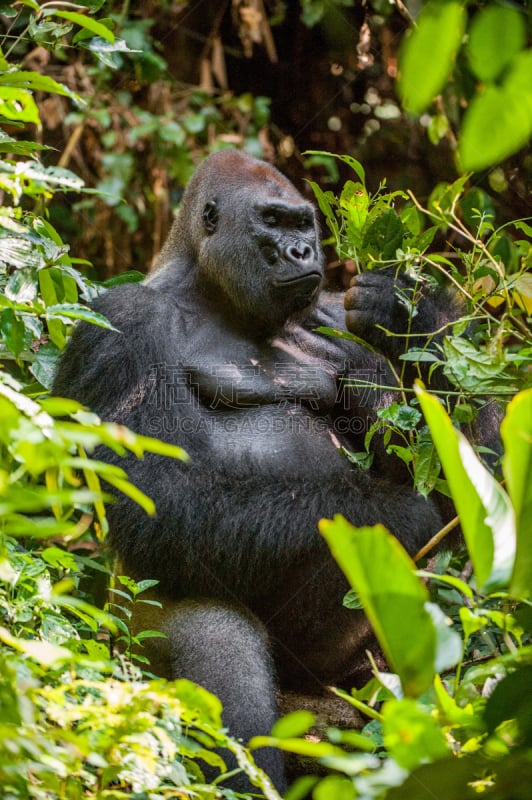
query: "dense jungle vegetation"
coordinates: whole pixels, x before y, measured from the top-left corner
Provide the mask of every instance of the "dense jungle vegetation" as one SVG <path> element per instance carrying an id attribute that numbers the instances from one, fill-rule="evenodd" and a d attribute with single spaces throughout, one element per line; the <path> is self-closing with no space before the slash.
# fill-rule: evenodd
<path id="1" fill-rule="evenodd" d="M 224 785 L 224 764 L 213 748 L 227 746 L 257 788 L 257 796 L 279 797 L 267 777 L 253 763 L 253 749 L 268 744 L 304 759 L 305 769 L 285 797 L 321 800 L 529 799 L 532 782 L 532 410 L 531 364 L 532 262 L 529 180 L 531 167 L 532 97 L 529 2 L 434 0 L 303 0 L 299 3 L 81 0 L 76 2 L 0 2 L 0 607 L 0 797 L 10 800 L 235 797 Z M 465 546 L 451 553 L 444 545 L 452 524 L 413 561 L 381 526 L 374 528 L 371 552 L 357 530 L 340 517 L 320 523 L 322 533 L 353 588 L 344 602 L 365 609 L 391 668 L 359 691 L 337 693 L 362 716 L 358 730 L 329 725 L 315 736 L 313 711 L 294 711 L 279 721 L 269 737 L 240 743 L 222 728 L 220 701 L 191 682 L 155 680 L 137 647 L 156 630 L 132 636 L 126 621 L 151 584 L 115 574 L 105 549 L 107 484 L 127 494 L 152 515 L 153 503 L 119 470 L 93 458 L 95 446 L 181 458 L 178 449 L 99 418 L 81 406 L 49 395 L 58 359 L 77 320 L 109 325 L 89 304 L 98 293 L 120 282 L 140 280 L 163 242 L 184 186 L 204 155 L 229 145 L 272 160 L 318 205 L 323 215 L 331 288 L 346 288 L 353 273 L 390 266 L 455 286 L 463 304 L 462 318 L 444 333 L 443 346 L 405 352 L 402 363 L 425 361 L 444 371 L 454 390 L 441 397 L 396 375 L 396 400 L 367 435 L 364 452 L 347 454 L 362 469 L 371 457 L 371 439 L 378 431 L 407 466 L 418 491 L 450 493 L 460 518 Z M 471 424 L 485 402 L 501 407 L 503 456 L 476 450 L 457 429 Z M 221 770 L 216 784 L 206 784 L 202 772 L 205 762 Z M 394 599 L 402 594 L 409 612 L 396 618 Z"/>

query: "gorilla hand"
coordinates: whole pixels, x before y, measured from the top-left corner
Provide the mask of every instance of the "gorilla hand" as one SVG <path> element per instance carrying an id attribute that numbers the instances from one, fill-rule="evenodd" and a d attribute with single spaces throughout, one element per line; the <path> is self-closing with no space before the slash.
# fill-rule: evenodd
<path id="1" fill-rule="evenodd" d="M 367 272 L 355 277 L 345 295 L 344 304 L 346 311 L 346 328 L 361 338 L 382 354 L 391 358 L 396 358 L 410 346 L 407 335 L 412 333 L 421 332 L 417 318 L 424 301 L 421 282 L 404 275 L 397 275 L 396 267 L 382 271 Z"/>

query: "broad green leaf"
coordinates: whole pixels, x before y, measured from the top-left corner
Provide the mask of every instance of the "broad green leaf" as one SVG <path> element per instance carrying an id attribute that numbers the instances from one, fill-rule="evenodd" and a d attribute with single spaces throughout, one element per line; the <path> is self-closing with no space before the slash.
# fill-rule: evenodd
<path id="1" fill-rule="evenodd" d="M 532 783 L 532 764 L 529 752 L 526 748 L 517 748 L 500 758 L 495 758 L 479 753 L 471 753 L 464 757 L 453 756 L 428 764 L 423 764 L 411 773 L 401 785 L 391 787 L 386 794 L 386 800 L 469 800 L 480 799 L 483 795 L 490 800 L 528 800 Z M 473 787 L 481 787 L 480 793 Z M 486 785 L 488 775 L 490 785 Z"/>
<path id="2" fill-rule="evenodd" d="M 35 142 L 25 141 L 18 141 L 0 130 L 0 152 L 21 155 L 30 155 L 35 152 L 52 149 L 49 147 Z"/>
<path id="3" fill-rule="evenodd" d="M 10 120 L 26 123 L 34 123 L 39 129 L 41 126 L 39 111 L 31 93 L 25 90 L 2 85 L 0 81 L 0 115 Z"/>
<path id="4" fill-rule="evenodd" d="M 408 697 L 401 700 L 390 700 L 385 703 L 383 709 L 383 733 L 384 743 L 390 754 L 401 767 L 411 770 L 421 764 L 438 760 L 449 755 L 449 745 L 446 741 L 445 736 L 437 721 L 430 713 L 423 709 L 413 700 Z"/>
<path id="5" fill-rule="evenodd" d="M 450 419 L 437 399 L 416 386 L 416 392 L 439 455 L 455 505 L 460 516 L 462 528 L 479 587 L 503 585 L 509 580 L 515 551 L 515 523 L 513 511 L 508 497 L 498 483 L 478 459 L 471 446 L 462 434 L 454 428 Z"/>
<path id="6" fill-rule="evenodd" d="M 352 587 L 360 597 L 365 611 L 391 667 L 400 677 L 405 694 L 418 695 L 430 687 L 433 678 L 436 649 L 436 632 L 430 615 L 424 605 L 428 600 L 427 589 L 414 573 L 414 565 L 398 541 L 382 526 L 356 528 L 339 515 L 332 520 L 320 520 L 319 527 L 333 554 Z"/>
<path id="7" fill-rule="evenodd" d="M 398 90 L 405 108 L 414 113 L 421 113 L 427 108 L 435 96 L 439 94 L 453 69 L 455 57 L 461 43 L 465 28 L 466 18 L 466 11 L 462 2 L 439 0 L 429 0 L 422 10 L 416 27 L 403 41 L 400 52 Z"/>
<path id="8" fill-rule="evenodd" d="M 0 87 L 15 87 L 21 90 L 40 91 L 67 96 L 71 99 L 78 105 L 85 105 L 85 101 L 77 94 L 64 85 L 59 83 L 53 79 L 34 71 L 27 71 L 15 70 L 10 72 L 6 72 L 0 75 Z"/>
<path id="9" fill-rule="evenodd" d="M 437 635 L 437 643 L 434 667 L 437 673 L 441 673 L 447 671 L 458 663 L 461 659 L 463 654 L 462 639 L 460 635 L 453 629 L 443 611 L 437 604 L 431 603 L 426 603 L 425 607 L 431 616 Z"/>
<path id="10" fill-rule="evenodd" d="M 18 357 L 24 348 L 25 340 L 25 327 L 23 322 L 17 314 L 10 308 L 4 308 L 0 314 L 0 333 L 7 347 L 14 355 Z"/>
<path id="11" fill-rule="evenodd" d="M 342 191 L 339 202 L 346 215 L 348 228 L 348 234 L 353 240 L 354 244 L 358 244 L 360 235 L 367 219 L 369 207 L 369 196 L 364 184 L 357 182 L 347 181 Z"/>
<path id="12" fill-rule="evenodd" d="M 481 11 L 474 17 L 469 30 L 466 51 L 473 71 L 480 80 L 487 82 L 492 82 L 500 75 L 504 68 L 519 51 L 524 47 L 526 38 L 524 16 L 518 10 L 506 5 L 491 5 Z"/>
<path id="13" fill-rule="evenodd" d="M 503 87 L 488 85 L 474 97 L 464 116 L 459 143 L 459 152 L 461 168 L 464 172 L 481 170 L 498 163 L 526 145 L 532 130 L 532 116 L 531 111 L 520 92 L 507 90 Z"/>
<path id="14" fill-rule="evenodd" d="M 301 738 L 280 738 L 272 736 L 255 736 L 250 740 L 249 745 L 250 749 L 254 750 L 264 746 L 271 747 L 275 747 L 283 751 L 313 758 L 337 757 L 342 758 L 345 756 L 344 750 L 328 742 L 318 741 L 313 741 Z"/>
<path id="15" fill-rule="evenodd" d="M 361 163 L 356 159 L 350 156 L 321 151 L 308 150 L 310 151 L 305 151 L 304 155 L 324 155 L 329 157 L 338 159 L 350 167 L 357 175 L 362 182 L 365 183 L 365 171 Z"/>
<path id="16" fill-rule="evenodd" d="M 324 215 L 328 226 L 339 244 L 340 237 L 338 225 L 332 206 L 336 201 L 332 192 L 324 192 L 319 185 L 312 181 L 308 181 L 313 191 L 320 209 Z"/>
<path id="17" fill-rule="evenodd" d="M 58 547 L 48 547 L 42 551 L 41 556 L 46 562 L 52 566 L 61 568 L 62 569 L 71 570 L 75 572 L 79 572 L 79 567 L 72 553 Z"/>
<path id="18" fill-rule="evenodd" d="M 66 11 L 61 11 L 57 9 L 50 9 L 45 12 L 46 14 L 65 19 L 86 29 L 95 35 L 100 37 L 108 41 L 113 44 L 115 41 L 115 37 L 112 31 L 104 25 L 89 16 L 74 12 Z"/>
<path id="19" fill-rule="evenodd" d="M 315 721 L 315 716 L 312 712 L 305 710 L 291 712 L 278 720 L 272 728 L 271 735 L 283 739 L 303 736 L 311 728 Z"/>
<path id="20" fill-rule="evenodd" d="M 532 744 L 532 694 L 530 690 L 532 683 L 532 665 L 526 664 L 520 666 L 516 671 L 508 675 L 496 685 L 494 691 L 488 699 L 484 713 L 484 717 L 488 727 L 488 732 L 492 733 L 500 724 L 506 720 L 516 719 L 519 725 L 521 736 L 526 739 L 528 744 Z"/>
<path id="21" fill-rule="evenodd" d="M 397 249 L 401 246 L 403 240 L 404 230 L 403 224 L 397 213 L 392 209 L 384 209 L 368 222 L 364 235 L 362 244 L 363 248 L 367 250 L 369 256 L 377 260 L 391 260 L 395 258 Z"/>
<path id="22" fill-rule="evenodd" d="M 14 637 L 6 628 L 0 627 L 0 641 L 9 647 L 32 658 L 44 667 L 58 666 L 73 660 L 73 653 L 66 648 L 45 641 L 27 640 L 20 638 Z"/>
<path id="23" fill-rule="evenodd" d="M 510 586 L 511 593 L 518 597 L 530 597 L 532 590 L 532 388 L 517 395 L 510 403 L 501 427 L 501 433 L 504 445 L 503 469 L 509 494 L 512 500 L 516 516 L 517 544 L 515 564 Z"/>
<path id="24" fill-rule="evenodd" d="M 115 331 L 117 330 L 103 315 L 80 304 L 74 303 L 64 303 L 51 305 L 46 308 L 46 317 L 52 319 L 55 317 L 63 317 L 75 319 L 80 319 L 106 329 Z"/>
<path id="25" fill-rule="evenodd" d="M 30 368 L 31 372 L 40 383 L 47 389 L 51 389 L 55 377 L 61 350 L 52 342 L 48 342 L 39 348 L 34 361 Z"/>

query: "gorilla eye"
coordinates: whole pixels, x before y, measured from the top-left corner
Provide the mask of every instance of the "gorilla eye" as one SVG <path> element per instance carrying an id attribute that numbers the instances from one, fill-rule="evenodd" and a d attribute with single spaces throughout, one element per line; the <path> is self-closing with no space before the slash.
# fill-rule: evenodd
<path id="1" fill-rule="evenodd" d="M 272 227 L 277 227 L 279 224 L 279 219 L 277 214 L 273 212 L 269 211 L 263 215 L 263 221 L 267 226 Z"/>
<path id="2" fill-rule="evenodd" d="M 202 216 L 205 229 L 208 233 L 213 233 L 216 229 L 218 221 L 219 215 L 215 200 L 213 200 L 206 203 L 203 210 Z"/>
<path id="3" fill-rule="evenodd" d="M 303 231 L 313 227 L 313 218 L 310 216 L 306 216 L 298 222 L 297 227 L 298 229 Z"/>

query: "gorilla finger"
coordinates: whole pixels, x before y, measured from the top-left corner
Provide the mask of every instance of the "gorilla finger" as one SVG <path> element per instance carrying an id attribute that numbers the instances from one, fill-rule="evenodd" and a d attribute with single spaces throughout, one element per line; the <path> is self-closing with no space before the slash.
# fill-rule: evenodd
<path id="1" fill-rule="evenodd" d="M 345 317 L 345 323 L 347 328 L 350 332 L 360 334 L 362 331 L 367 332 L 374 324 L 374 319 L 372 316 L 356 310 L 347 310 Z"/>

